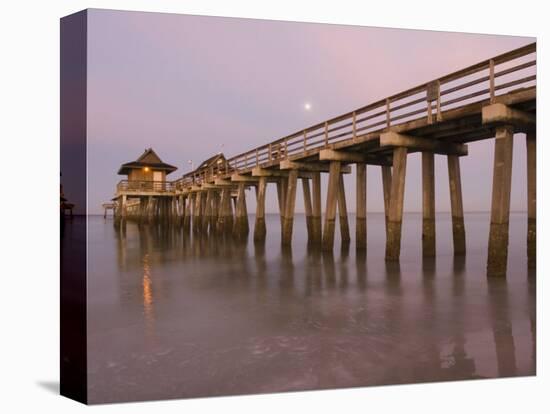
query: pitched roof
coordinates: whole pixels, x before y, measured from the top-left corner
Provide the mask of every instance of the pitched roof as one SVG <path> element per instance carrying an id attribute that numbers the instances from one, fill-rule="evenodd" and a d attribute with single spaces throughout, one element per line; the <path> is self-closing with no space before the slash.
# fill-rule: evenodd
<path id="1" fill-rule="evenodd" d="M 205 168 L 206 168 L 212 165 L 216 165 L 217 161 L 221 158 L 224 162 L 225 161 L 225 157 L 223 153 L 219 153 L 215 155 L 202 162 L 197 169 L 198 170 Z"/>
<path id="2" fill-rule="evenodd" d="M 136 161 L 134 161 L 122 164 L 118 172 L 119 175 L 128 175 L 131 169 L 138 169 L 146 167 L 156 170 L 165 170 L 167 175 L 178 169 L 176 167 L 171 165 L 163 162 L 160 158 L 154 151 L 152 148 L 147 148 L 144 152 Z"/>

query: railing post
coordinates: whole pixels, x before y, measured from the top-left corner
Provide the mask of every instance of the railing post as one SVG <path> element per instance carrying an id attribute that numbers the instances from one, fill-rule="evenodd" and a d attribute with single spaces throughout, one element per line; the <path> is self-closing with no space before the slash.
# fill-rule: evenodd
<path id="1" fill-rule="evenodd" d="M 256 159 L 256 167 L 259 167 L 259 151 L 257 148 L 255 153 Z"/>
<path id="2" fill-rule="evenodd" d="M 387 128 L 390 128 L 391 123 L 390 112 L 390 100 L 388 97 L 386 100 L 386 120 Z"/>
<path id="3" fill-rule="evenodd" d="M 437 112 L 436 118 L 438 122 L 442 121 L 441 110 L 441 85 L 439 80 L 436 81 L 437 89 L 437 93 L 436 110 L 436 114 Z"/>
<path id="4" fill-rule="evenodd" d="M 494 103 L 495 97 L 495 90 L 494 69 L 494 61 L 492 58 L 489 62 L 489 79 L 490 99 L 490 103 Z"/>
<path id="5" fill-rule="evenodd" d="M 324 127 L 324 135 L 325 147 L 328 147 L 328 121 L 326 121 Z"/>
<path id="6" fill-rule="evenodd" d="M 288 138 L 285 138 L 284 143 L 285 154 L 285 158 L 288 159 Z"/>
<path id="7" fill-rule="evenodd" d="M 439 121 L 440 113 L 440 105 L 439 101 L 440 97 L 439 88 L 439 81 L 434 81 L 427 84 L 426 87 L 427 112 L 427 118 L 428 124 L 433 124 L 433 108 L 432 104 L 434 100 L 436 103 L 437 118 Z"/>
<path id="8" fill-rule="evenodd" d="M 353 112 L 352 123 L 353 136 L 352 139 L 355 140 L 356 140 L 356 113 L 355 111 Z"/>
<path id="9" fill-rule="evenodd" d="M 268 147 L 268 159 L 270 163 L 272 160 L 272 144 L 270 143 Z"/>
<path id="10" fill-rule="evenodd" d="M 305 152 L 307 149 L 307 130 L 304 130 L 303 133 L 303 151 Z"/>

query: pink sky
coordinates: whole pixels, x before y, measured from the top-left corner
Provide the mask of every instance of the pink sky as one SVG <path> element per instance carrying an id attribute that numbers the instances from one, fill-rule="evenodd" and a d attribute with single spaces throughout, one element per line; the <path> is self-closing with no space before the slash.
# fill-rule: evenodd
<path id="1" fill-rule="evenodd" d="M 196 164 L 221 150 L 228 157 L 300 129 L 509 50 L 533 42 L 534 38 L 484 35 L 241 19 L 191 16 L 171 14 L 92 10 L 88 13 L 88 184 L 90 213 L 101 213 L 101 203 L 112 198 L 117 182 L 124 177 L 115 175 L 120 164 L 136 159 L 148 147 L 153 147 L 163 160 L 180 168 L 170 176 L 174 180 L 189 170 L 188 159 Z M 470 156 L 462 158 L 464 205 L 466 211 L 484 211 L 490 208 L 493 144 L 491 140 L 470 144 Z M 515 139 L 512 200 L 512 210 L 526 210 L 524 135 L 518 134 Z M 409 155 L 404 211 L 421 211 L 420 155 Z M 449 212 L 449 201 L 446 159 L 442 156 L 436 156 L 436 210 Z M 368 167 L 368 211 L 382 211 L 383 207 L 379 168 Z M 354 210 L 354 176 L 346 176 L 349 209 Z M 276 212 L 275 189 L 268 188 L 267 212 Z M 303 202 L 298 195 L 296 211 L 303 211 Z M 303 110 L 304 102 L 312 102 L 312 111 Z"/>

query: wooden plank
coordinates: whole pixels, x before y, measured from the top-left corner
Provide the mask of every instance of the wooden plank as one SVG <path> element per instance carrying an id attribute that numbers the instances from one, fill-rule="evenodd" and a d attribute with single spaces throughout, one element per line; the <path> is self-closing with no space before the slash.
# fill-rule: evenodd
<path id="1" fill-rule="evenodd" d="M 392 132 L 388 132 L 380 134 L 380 146 L 382 147 L 386 146 L 403 147 L 423 151 L 429 151 L 441 154 L 453 154 L 463 156 L 468 154 L 468 150 L 467 145 L 451 143 L 434 140 Z"/>
<path id="2" fill-rule="evenodd" d="M 532 129 L 536 124 L 536 118 L 535 114 L 518 110 L 501 103 L 496 103 L 491 105 L 485 106 L 482 109 L 482 124 L 487 125 L 513 125 L 518 133 L 518 129 L 525 128 Z"/>
<path id="3" fill-rule="evenodd" d="M 231 182 L 239 182 L 237 183 L 243 182 L 247 182 L 256 183 L 259 181 L 259 177 L 246 175 L 240 174 L 232 174 L 230 178 Z"/>
<path id="4" fill-rule="evenodd" d="M 357 152 L 328 149 L 324 149 L 319 152 L 319 160 L 324 161 L 337 161 L 355 163 L 362 163 L 376 165 L 392 165 L 392 161 L 387 157 L 377 155 L 369 154 L 362 152 Z"/>
<path id="5" fill-rule="evenodd" d="M 279 166 L 281 170 L 291 170 L 295 169 L 304 171 L 315 172 L 329 172 L 329 164 L 320 162 L 300 162 L 289 160 L 282 160 Z M 341 173 L 347 174 L 352 172 L 350 166 L 341 166 Z"/>

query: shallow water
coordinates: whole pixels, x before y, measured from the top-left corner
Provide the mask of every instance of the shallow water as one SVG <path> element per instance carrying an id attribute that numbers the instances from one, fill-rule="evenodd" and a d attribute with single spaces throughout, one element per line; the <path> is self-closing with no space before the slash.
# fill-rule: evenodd
<path id="1" fill-rule="evenodd" d="M 529 375 L 535 375 L 535 276 L 527 272 L 526 243 L 526 214 L 511 215 L 508 272 L 507 278 L 487 278 L 485 272 L 489 223 L 488 213 L 466 214 L 467 256 L 453 257 L 450 214 L 437 215 L 437 259 L 421 260 L 421 214 L 404 215 L 401 264 L 385 265 L 384 215 L 368 215 L 368 254 L 356 255 L 353 241 L 348 249 L 341 249 L 337 237 L 334 254 L 327 255 L 308 248 L 304 216 L 296 216 L 292 251 L 281 250 L 278 215 L 267 215 L 268 238 L 264 246 L 254 246 L 250 236 L 247 245 L 211 238 L 189 238 L 176 231 L 128 223 L 125 232 L 115 231 L 112 220 L 94 216 L 88 218 L 88 382 L 90 403 L 253 393 Z M 353 238 L 353 216 L 350 221 Z"/>

